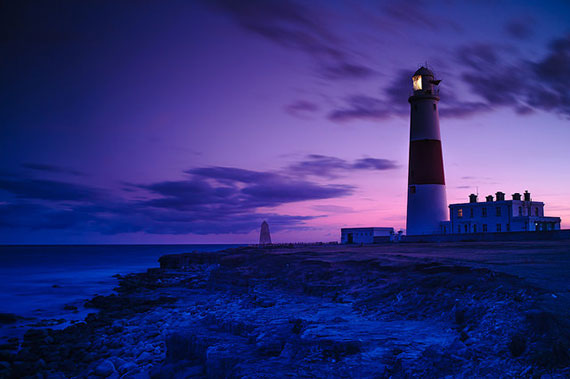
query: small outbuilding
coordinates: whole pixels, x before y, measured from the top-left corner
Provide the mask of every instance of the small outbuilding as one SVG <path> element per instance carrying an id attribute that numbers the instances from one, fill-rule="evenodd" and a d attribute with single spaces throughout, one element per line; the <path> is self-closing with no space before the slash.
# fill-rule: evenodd
<path id="1" fill-rule="evenodd" d="M 368 244 L 386 242 L 394 241 L 395 232 L 394 234 L 394 228 L 390 227 L 362 227 L 358 228 L 341 228 L 341 244 Z"/>

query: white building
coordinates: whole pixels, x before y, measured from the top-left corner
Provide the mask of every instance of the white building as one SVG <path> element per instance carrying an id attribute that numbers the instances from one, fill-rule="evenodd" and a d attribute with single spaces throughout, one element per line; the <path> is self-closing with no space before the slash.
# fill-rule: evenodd
<path id="1" fill-rule="evenodd" d="M 394 228 L 390 227 L 362 227 L 358 228 L 341 228 L 341 244 L 368 244 L 393 241 L 395 236 Z"/>
<path id="2" fill-rule="evenodd" d="M 557 217 L 544 217 L 544 203 L 532 201 L 529 192 L 525 191 L 523 200 L 520 193 L 512 194 L 512 200 L 505 200 L 504 192 L 497 192 L 495 201 L 491 195 L 486 197 L 486 202 L 478 202 L 475 194 L 469 195 L 470 203 L 449 204 L 450 216 L 450 221 L 442 222 L 442 234 L 453 234 L 532 231 L 541 231 L 560 230 L 561 219 Z"/>

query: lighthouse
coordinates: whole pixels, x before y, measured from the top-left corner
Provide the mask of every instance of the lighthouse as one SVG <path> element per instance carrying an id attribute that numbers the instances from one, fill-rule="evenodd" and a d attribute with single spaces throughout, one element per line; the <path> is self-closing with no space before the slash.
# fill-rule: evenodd
<path id="1" fill-rule="evenodd" d="M 424 67 L 420 67 L 412 77 L 413 93 L 408 100 L 411 107 L 408 185 L 406 234 L 411 235 L 418 235 L 437 234 L 441 233 L 441 222 L 448 220 L 448 215 L 441 141 L 438 112 L 439 92 L 437 87 L 441 80 L 435 80 L 433 72 Z"/>

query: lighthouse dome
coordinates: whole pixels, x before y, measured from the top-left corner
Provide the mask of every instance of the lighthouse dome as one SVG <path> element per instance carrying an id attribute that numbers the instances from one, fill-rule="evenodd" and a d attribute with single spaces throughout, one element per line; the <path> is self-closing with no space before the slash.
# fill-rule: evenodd
<path id="1" fill-rule="evenodd" d="M 434 77 L 434 75 L 432 71 L 427 68 L 422 66 L 414 73 L 414 76 L 420 75 L 423 76 L 430 76 Z"/>

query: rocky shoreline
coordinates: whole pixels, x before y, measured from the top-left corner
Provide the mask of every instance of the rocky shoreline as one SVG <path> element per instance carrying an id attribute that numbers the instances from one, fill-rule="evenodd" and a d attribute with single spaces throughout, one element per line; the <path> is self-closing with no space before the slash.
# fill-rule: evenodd
<path id="1" fill-rule="evenodd" d="M 568 289 L 555 293 L 519 276 L 487 268 L 464 259 L 450 259 L 432 253 L 449 249 L 457 252 L 463 245 L 443 246 L 424 244 L 360 248 L 337 246 L 264 249 L 240 248 L 211 253 L 168 254 L 160 259 L 161 269 L 149 269 L 146 273 L 121 276 L 115 294 L 91 298 L 85 305 L 94 310 L 85 320 L 61 330 L 29 329 L 22 340 L 13 339 L 0 346 L 0 378 L 86 378 L 291 377 L 570 377 L 570 325 L 568 315 Z M 551 250 L 567 255 L 568 246 L 552 243 Z M 518 244 L 515 249 L 534 249 L 535 244 Z M 488 245 L 473 248 L 488 249 Z"/>

